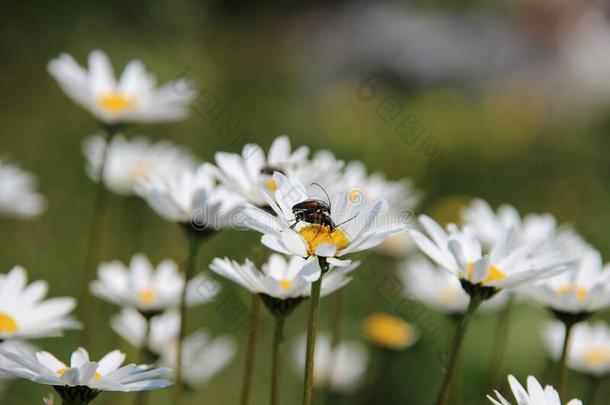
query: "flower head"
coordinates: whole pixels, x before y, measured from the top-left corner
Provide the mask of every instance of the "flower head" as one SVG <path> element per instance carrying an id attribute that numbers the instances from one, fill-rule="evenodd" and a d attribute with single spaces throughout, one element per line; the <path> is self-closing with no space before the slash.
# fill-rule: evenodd
<path id="1" fill-rule="evenodd" d="M 469 297 L 462 287 L 457 277 L 440 267 L 435 265 L 420 255 L 405 260 L 401 265 L 400 275 L 404 286 L 405 292 L 432 308 L 445 314 L 461 314 L 466 312 L 469 302 Z M 481 310 L 491 310 L 500 308 L 507 303 L 509 296 L 506 292 L 500 292 L 481 305 Z"/>
<path id="2" fill-rule="evenodd" d="M 34 190 L 36 187 L 36 178 L 31 174 L 14 165 L 0 159 L 0 213 L 10 216 L 21 218 L 30 218 L 35 217 L 41 214 L 45 208 L 46 204 L 45 198 Z"/>
<path id="3" fill-rule="evenodd" d="M 88 69 L 81 67 L 69 54 L 62 54 L 48 63 L 48 71 L 57 81 L 64 92 L 75 102 L 104 124 L 116 124 L 171 121 L 182 119 L 188 114 L 188 107 L 197 95 L 190 83 L 182 79 L 170 82 L 160 87 L 156 87 L 156 78 L 147 71 L 141 61 L 133 60 L 128 63 L 118 81 L 116 80 L 111 63 L 105 54 L 98 49 L 89 53 Z"/>
<path id="4" fill-rule="evenodd" d="M 144 198 L 155 212 L 166 220 L 187 225 L 198 230 L 216 230 L 236 225 L 237 208 L 243 204 L 243 198 L 222 186 L 218 185 L 213 175 L 213 167 L 208 164 L 204 164 L 193 170 L 184 169 L 168 177 L 150 176 L 148 182 L 139 184 L 136 190 L 139 195 Z"/>
<path id="5" fill-rule="evenodd" d="M 330 336 L 324 332 L 317 335 L 315 350 L 314 377 L 314 384 L 326 387 L 333 391 L 340 392 L 350 392 L 355 390 L 361 384 L 369 362 L 369 355 L 364 345 L 356 341 L 346 342 L 340 342 L 333 348 Z M 305 363 L 305 358 L 306 336 L 302 336 L 292 345 L 292 355 L 296 372 L 302 373 Z"/>
<path id="6" fill-rule="evenodd" d="M 142 182 L 147 182 L 150 177 L 170 177 L 183 170 L 191 170 L 195 168 L 197 162 L 189 153 L 167 141 L 151 142 L 148 138 L 141 136 L 129 140 L 119 134 L 114 136 L 107 146 L 102 136 L 92 136 L 85 139 L 83 143 L 83 151 L 87 159 L 87 172 L 92 179 L 98 181 L 98 174 L 100 169 L 105 148 L 107 148 L 104 168 L 103 179 L 105 186 L 114 192 L 123 195 L 133 195 L 138 184 Z"/>
<path id="7" fill-rule="evenodd" d="M 430 237 L 412 229 L 411 234 L 416 243 L 422 251 L 438 264 L 458 277 L 464 288 L 470 295 L 481 293 L 486 300 L 501 289 L 512 289 L 529 282 L 551 276 L 565 270 L 565 265 L 571 261 L 562 257 L 543 255 L 535 255 L 534 251 L 542 241 L 517 245 L 513 241 L 514 228 L 507 229 L 489 251 L 484 252 L 480 242 L 470 227 L 466 226 L 460 230 L 455 224 L 449 224 L 447 232 L 428 216 L 420 216 L 420 223 Z"/>
<path id="8" fill-rule="evenodd" d="M 155 269 L 144 254 L 136 254 L 132 258 L 128 266 L 118 261 L 103 263 L 98 268 L 98 279 L 93 281 L 90 288 L 93 294 L 115 304 L 134 308 L 144 314 L 151 315 L 179 305 L 181 292 L 184 287 L 184 276 L 178 272 L 178 265 L 172 260 L 167 259 L 160 262 Z M 198 275 L 189 281 L 187 287 L 186 304 L 190 306 L 208 302 L 214 299 L 219 290 L 219 284 L 203 275 Z"/>
<path id="9" fill-rule="evenodd" d="M 365 335 L 370 342 L 376 345 L 393 350 L 399 350 L 407 348 L 416 342 L 418 338 L 418 334 L 412 326 L 400 318 L 382 313 L 377 313 L 369 316 L 364 322 L 363 327 Z"/>
<path id="10" fill-rule="evenodd" d="M 532 376 L 527 377 L 527 390 L 510 374 L 508 378 L 511 389 L 513 395 L 517 401 L 517 405 L 561 405 L 561 401 L 557 392 L 552 386 L 548 385 L 543 389 L 539 382 Z M 496 399 L 488 395 L 487 398 L 495 405 L 511 405 L 511 403 L 507 400 L 497 391 L 495 391 Z M 580 400 L 573 399 L 565 405 L 583 405 Z"/>
<path id="11" fill-rule="evenodd" d="M 63 399 L 67 402 L 77 396 L 81 397 L 84 404 L 88 403 L 96 397 L 100 391 L 119 391 L 123 392 L 151 390 L 169 386 L 170 382 L 162 378 L 172 371 L 166 368 L 153 369 L 149 366 L 131 364 L 121 367 L 125 359 L 125 354 L 117 350 L 111 351 L 98 361 L 90 361 L 88 352 L 84 348 L 79 348 L 72 353 L 69 366 L 48 352 L 43 351 L 32 354 L 25 352 L 0 348 L 0 354 L 17 364 L 9 367 L 0 367 L 1 370 L 18 377 L 27 379 L 37 383 L 54 386 Z"/>
<path id="12" fill-rule="evenodd" d="M 591 314 L 610 305 L 610 264 L 603 265 L 601 257 L 598 251 L 591 249 L 583 253 L 581 257 L 569 266 L 567 271 L 552 277 L 541 280 L 536 283 L 523 287 L 521 291 L 536 302 L 556 312 L 572 314 Z"/>
<path id="13" fill-rule="evenodd" d="M 265 295 L 282 300 L 293 298 L 304 298 L 309 297 L 312 285 L 303 278 L 304 268 L 312 263 L 299 256 L 285 257 L 279 254 L 271 254 L 268 260 L 258 269 L 250 260 L 246 260 L 244 264 L 240 264 L 234 260 L 215 258 L 209 266 L 212 270 L 247 289 L 253 293 Z M 341 288 L 352 280 L 347 275 L 360 264 L 354 261 L 350 266 L 330 271 L 327 277 L 322 280 L 322 295 L 327 295 Z"/>
<path id="14" fill-rule="evenodd" d="M 610 374 L 610 328 L 605 321 L 599 321 L 592 323 L 580 323 L 574 326 L 570 336 L 569 345 L 567 355 L 567 363 L 570 368 L 581 373 L 598 377 L 605 377 Z M 565 333 L 565 325 L 561 322 L 554 322 L 544 327 L 543 336 L 545 345 L 551 357 L 556 360 L 560 359 Z"/>
<path id="15" fill-rule="evenodd" d="M 273 198 L 265 193 L 268 204 L 275 211 L 275 216 L 253 206 L 246 206 L 243 211 L 247 217 L 245 225 L 264 234 L 261 239 L 262 243 L 271 249 L 281 253 L 303 257 L 312 261 L 316 257 L 322 257 L 331 265 L 343 267 L 349 265 L 350 261 L 337 259 L 347 254 L 369 249 L 381 243 L 388 237 L 406 229 L 405 224 L 381 222 L 381 218 L 387 211 L 387 203 L 383 200 L 377 200 L 361 204 L 352 204 L 347 193 L 342 193 L 332 196 L 326 212 L 322 214 L 324 221 L 310 221 L 296 216 L 293 207 L 300 203 L 313 200 L 314 205 L 323 206 L 318 201 L 323 201 L 310 194 L 302 183 L 296 177 L 288 177 L 276 172 L 273 177 L 277 185 Z M 303 276 L 310 281 L 318 279 L 321 272 L 319 267 L 314 263 Z"/>
<path id="16" fill-rule="evenodd" d="M 27 285 L 27 275 L 25 269 L 16 265 L 9 273 L 0 275 L 0 340 L 22 338 L 35 338 L 60 335 L 64 329 L 72 329 L 77 328 L 81 325 L 67 315 L 75 308 L 76 302 L 73 298 L 65 297 L 43 300 L 48 290 L 48 284 L 44 281 L 36 281 Z"/>

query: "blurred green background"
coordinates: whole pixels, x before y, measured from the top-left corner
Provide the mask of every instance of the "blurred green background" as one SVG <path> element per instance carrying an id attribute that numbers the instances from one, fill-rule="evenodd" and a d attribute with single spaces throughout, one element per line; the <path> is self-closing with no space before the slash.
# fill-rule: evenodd
<path id="1" fill-rule="evenodd" d="M 266 148 L 277 135 L 288 134 L 294 145 L 308 145 L 312 150 L 329 149 L 343 160 L 362 160 L 371 171 L 384 171 L 391 180 L 409 176 L 426 195 L 418 211 L 442 221 L 455 220 L 459 207 L 475 195 L 487 199 L 494 206 L 507 201 L 523 213 L 549 211 L 562 222 L 569 222 L 608 258 L 610 215 L 608 109 L 603 97 L 588 94 L 581 78 L 563 65 L 564 42 L 584 11 L 561 3 L 456 1 L 365 3 L 334 2 L 330 3 L 210 1 L 111 1 L 97 2 L 3 3 L 0 30 L 0 123 L 0 153 L 36 174 L 50 205 L 44 216 L 31 222 L 0 218 L 0 270 L 6 273 L 15 263 L 27 267 L 31 279 L 48 279 L 51 296 L 83 296 L 80 285 L 94 185 L 84 173 L 81 139 L 97 130 L 94 120 L 65 97 L 46 71 L 47 61 L 65 51 L 82 63 L 91 49 L 106 50 L 118 72 L 130 58 L 139 58 L 164 82 L 186 74 L 240 120 L 240 127 Z M 363 317 L 378 310 L 398 314 L 417 324 L 430 315 L 435 321 L 432 333 L 425 333 L 416 345 L 396 355 L 379 394 L 385 404 L 430 404 L 440 382 L 443 353 L 452 337 L 452 323 L 436 313 L 409 314 L 399 309 L 397 298 L 382 291 L 397 262 L 384 256 L 366 255 L 365 264 L 344 292 L 347 309 L 342 332 L 347 339 L 361 339 L 360 325 Z M 129 239 L 128 211 L 130 202 L 111 194 L 105 226 L 103 259 L 127 259 L 137 250 L 146 253 L 155 263 L 166 257 L 182 262 L 187 251 L 178 227 L 164 222 L 139 201 L 143 228 L 138 242 Z M 548 316 L 541 310 L 523 303 L 515 310 L 503 375 L 513 373 L 521 379 L 530 373 L 551 384 L 556 378 L 548 369 L 538 330 Z M 485 403 L 483 394 L 491 391 L 489 375 L 498 314 L 479 315 L 467 337 L 458 379 L 464 404 Z M 235 361 L 206 387 L 202 387 L 193 403 L 234 404 L 238 402 L 245 335 L 238 325 L 226 321 L 212 304 L 189 311 L 190 327 L 205 327 L 215 333 L 232 333 L 240 339 L 240 351 Z M 187 146 L 203 160 L 212 160 L 216 150 L 239 151 L 243 144 L 217 135 L 210 118 L 195 114 L 180 123 L 130 127 L 126 135 L 142 134 Z M 432 164 L 424 152 L 405 142 L 378 113 L 378 107 L 390 96 L 442 144 L 443 155 Z M 252 253 L 260 236 L 252 232 L 225 231 L 203 247 L 198 267 L 203 272 L 212 258 L 225 255 L 240 261 Z M 119 309 L 102 302 L 91 355 L 94 359 L 119 346 L 134 362 L 138 354 L 110 330 L 107 319 Z M 271 333 L 265 333 L 260 340 L 252 404 L 268 403 Z M 1 404 L 38 403 L 49 389 L 26 381 L 15 381 L 0 398 Z M 66 359 L 79 342 L 79 332 L 70 331 L 62 338 L 40 340 L 34 343 Z M 301 382 L 290 366 L 287 351 L 282 404 L 300 404 Z M 287 322 L 289 341 L 306 329 L 306 304 Z M 135 395 L 103 393 L 96 404 L 129 404 Z M 586 380 L 573 375 L 571 396 L 584 395 Z M 375 93 L 369 98 L 358 96 L 366 79 L 374 77 Z M 328 330 L 333 299 L 323 300 L 322 325 Z M 150 403 L 170 403 L 170 390 L 151 394 Z M 224 294 L 233 291 L 249 306 L 249 294 L 224 282 Z M 504 36 L 485 35 L 495 24 L 502 24 Z M 264 324 L 270 328 L 273 320 L 265 313 Z M 449 52 L 456 41 L 464 48 Z M 472 38 L 489 41 L 486 48 Z M 358 402 L 344 397 L 345 405 Z M 598 397 L 607 397 L 609 386 Z M 449 46 L 439 46 L 445 37 Z"/>

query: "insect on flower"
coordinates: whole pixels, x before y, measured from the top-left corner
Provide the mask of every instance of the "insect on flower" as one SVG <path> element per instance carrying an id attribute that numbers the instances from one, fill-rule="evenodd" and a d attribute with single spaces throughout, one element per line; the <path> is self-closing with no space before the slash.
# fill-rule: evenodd
<path id="1" fill-rule="evenodd" d="M 348 222 L 355 218 L 358 214 L 355 215 L 339 224 L 335 224 L 331 216 L 331 204 L 329 195 L 323 187 L 317 183 L 310 184 L 317 186 L 323 191 L 327 198 L 328 202 L 318 199 L 307 199 L 292 206 L 292 211 L 295 217 L 294 222 L 290 227 L 292 230 L 300 221 L 319 225 L 318 234 L 321 228 L 322 227 L 327 227 L 330 236 L 335 229 L 335 228 Z"/>

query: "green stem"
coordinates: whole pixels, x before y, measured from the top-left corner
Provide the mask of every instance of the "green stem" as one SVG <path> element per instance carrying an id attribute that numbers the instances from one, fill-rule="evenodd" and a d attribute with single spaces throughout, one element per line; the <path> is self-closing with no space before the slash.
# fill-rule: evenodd
<path id="1" fill-rule="evenodd" d="M 342 317 L 344 305 L 344 297 L 343 290 L 339 290 L 332 295 L 333 303 L 333 309 L 331 315 L 331 355 L 333 358 L 329 363 L 328 377 L 324 383 L 324 392 L 322 397 L 323 399 L 322 404 L 332 404 L 332 393 L 329 386 L 329 381 L 331 381 L 335 371 L 336 358 L 334 358 L 337 354 L 336 350 L 341 338 L 341 326 L 343 317 Z"/>
<path id="2" fill-rule="evenodd" d="M 183 348 L 183 342 L 186 330 L 186 301 L 188 288 L 188 283 L 192 277 L 196 268 L 196 265 L 198 253 L 201 243 L 201 239 L 194 235 L 187 232 L 189 248 L 184 275 L 184 287 L 183 287 L 180 299 L 180 325 L 177 346 L 176 369 L 176 377 L 173 405 L 180 405 L 182 400 L 183 383 L 182 382 L 182 364 L 183 358 L 182 354 Z"/>
<path id="3" fill-rule="evenodd" d="M 319 257 L 320 266 L 322 271 L 319 279 L 314 282 L 311 287 L 311 298 L 308 325 L 305 370 L 305 377 L 303 391 L 303 405 L 311 405 L 313 397 L 313 389 L 315 346 L 319 321 L 320 303 L 321 287 L 323 276 L 328 271 L 329 266 L 325 258 Z"/>
<path id="4" fill-rule="evenodd" d="M 281 315 L 276 315 L 275 320 L 276 320 L 273 343 L 272 366 L 271 396 L 271 405 L 279 405 L 280 388 L 282 364 L 282 357 L 284 337 L 284 326 L 285 316 Z"/>
<path id="5" fill-rule="evenodd" d="M 502 375 L 502 368 L 508 340 L 510 321 L 513 305 L 514 307 L 514 297 L 511 295 L 505 307 L 501 312 L 498 318 L 498 323 L 495 342 L 495 351 L 490 372 L 490 386 L 495 387 L 498 385 Z"/>
<path id="6" fill-rule="evenodd" d="M 590 376 L 589 379 L 589 384 L 588 391 L 585 398 L 585 402 L 584 403 L 588 405 L 593 405 L 595 401 L 596 397 L 598 391 L 600 386 L 601 386 L 602 378 L 595 376 Z"/>
<path id="7" fill-rule="evenodd" d="M 250 393 L 254 367 L 257 337 L 261 314 L 261 299 L 257 294 L 253 294 L 251 301 L 251 314 L 249 326 L 247 347 L 245 361 L 244 372 L 242 380 L 242 386 L 240 402 L 241 405 L 248 405 L 250 401 Z"/>
<path id="8" fill-rule="evenodd" d="M 567 358 L 570 340 L 572 329 L 575 324 L 574 322 L 564 321 L 565 329 L 565 335 L 562 350 L 559 366 L 559 375 L 558 390 L 561 398 L 565 398 L 567 393 Z"/>
<path id="9" fill-rule="evenodd" d="M 480 306 L 482 299 L 477 295 L 471 296 L 468 308 L 461 318 L 455 333 L 451 352 L 448 365 L 436 401 L 436 405 L 446 405 L 448 400 L 452 379 L 455 371 L 464 335 L 471 320 L 478 307 Z"/>
<path id="10" fill-rule="evenodd" d="M 83 304 L 83 335 L 82 346 L 90 348 L 91 337 L 94 329 L 96 314 L 96 302 L 92 294 L 89 293 L 89 285 L 94 278 L 96 273 L 96 266 L 99 259 L 100 247 L 102 240 L 104 219 L 106 208 L 106 189 L 103 180 L 106 163 L 108 146 L 112 136 L 117 129 L 108 125 L 106 128 L 104 139 L 105 142 L 100 164 L 97 175 L 97 183 L 95 189 L 91 220 L 85 257 L 85 264 L 82 289 L 84 295 Z"/>

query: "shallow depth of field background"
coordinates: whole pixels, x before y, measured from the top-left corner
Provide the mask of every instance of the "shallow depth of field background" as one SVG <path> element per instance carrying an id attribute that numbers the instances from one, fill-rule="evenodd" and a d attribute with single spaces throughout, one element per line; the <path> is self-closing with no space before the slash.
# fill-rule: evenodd
<path id="1" fill-rule="evenodd" d="M 454 220 L 460 206 L 476 195 L 495 205 L 510 202 L 523 213 L 547 211 L 574 225 L 610 261 L 610 190 L 608 179 L 610 164 L 610 85 L 610 26 L 607 9 L 593 5 L 587 10 L 569 1 L 529 1 L 509 2 L 459 1 L 364 3 L 335 2 L 331 5 L 288 2 L 277 8 L 269 2 L 150 1 L 59 2 L 3 5 L 0 29 L 0 154 L 37 174 L 50 206 L 43 216 L 30 222 L 0 218 L 0 271 L 6 272 L 15 264 L 25 265 L 32 280 L 41 278 L 50 281 L 50 296 L 83 296 L 80 286 L 94 184 L 85 176 L 81 140 L 98 129 L 93 119 L 64 96 L 46 72 L 46 61 L 64 51 L 72 54 L 83 64 L 90 49 L 106 50 L 117 69 L 136 56 L 164 82 L 186 74 L 218 102 L 214 113 L 206 117 L 196 113 L 181 123 L 130 127 L 126 135 L 143 134 L 189 147 L 200 159 L 211 160 L 217 150 L 240 151 L 244 141 L 220 135 L 213 125 L 213 115 L 225 109 L 239 121 L 239 129 L 266 148 L 277 135 L 288 134 L 295 145 L 329 149 L 344 160 L 361 159 L 371 171 L 384 171 L 391 180 L 410 176 L 426 196 L 418 210 L 444 222 Z M 342 334 L 349 339 L 361 339 L 360 324 L 365 316 L 378 310 L 400 315 L 420 326 L 423 337 L 415 346 L 395 355 L 379 392 L 384 404 L 430 404 L 440 382 L 443 357 L 453 334 L 452 322 L 415 304 L 405 307 L 390 281 L 397 262 L 381 256 L 366 255 L 364 264 L 345 291 L 346 308 Z M 179 229 L 159 218 L 141 202 L 110 195 L 102 258 L 127 260 L 137 248 L 156 262 L 168 256 L 182 263 L 186 250 Z M 521 379 L 531 372 L 544 382 L 556 382 L 541 345 L 540 328 L 548 315 L 524 302 L 515 309 L 503 375 L 513 373 Z M 483 403 L 482 392 L 490 392 L 489 380 L 497 313 L 479 315 L 467 335 L 458 377 L 464 404 Z M 240 353 L 230 367 L 201 389 L 196 404 L 234 404 L 238 401 L 245 335 L 240 320 L 228 320 L 214 303 L 189 310 L 189 327 L 202 326 L 216 333 L 233 333 L 240 338 Z M 422 136 L 435 136 L 445 152 L 433 165 L 425 153 L 404 141 L 394 130 L 398 121 L 386 122 L 377 109 L 389 96 L 421 125 Z M 198 267 L 202 272 L 215 255 L 241 260 L 251 254 L 260 236 L 253 232 L 225 231 L 203 247 Z M 285 404 L 300 403 L 302 382 L 290 365 L 289 344 L 305 330 L 307 305 L 302 305 L 287 324 L 288 343 L 282 397 Z M 138 354 L 110 330 L 107 319 L 119 309 L 100 301 L 95 343 L 89 350 L 95 359 L 118 346 L 135 362 Z M 252 404 L 268 402 L 271 333 L 265 333 L 259 342 Z M 0 400 L 1 404 L 38 403 L 48 388 L 20 380 L 11 384 Z M 79 332 L 70 331 L 62 338 L 41 340 L 34 343 L 66 359 L 79 342 Z M 129 404 L 134 396 L 103 393 L 96 404 Z M 139 207 L 142 230 L 135 239 L 128 212 L 133 203 Z M 234 293 L 247 307 L 250 295 L 226 282 L 221 298 Z M 329 330 L 332 298 L 322 303 L 322 330 Z M 586 387 L 583 378 L 571 376 L 571 394 L 580 396 Z M 170 403 L 169 390 L 152 394 L 150 404 Z M 375 93 L 361 93 L 366 79 L 374 79 Z M 263 324 L 270 329 L 273 320 L 265 313 Z M 609 383 L 598 398 L 610 395 Z M 583 23 L 585 15 L 594 15 L 590 23 Z"/>

